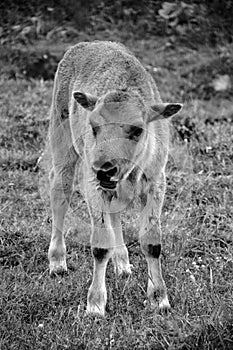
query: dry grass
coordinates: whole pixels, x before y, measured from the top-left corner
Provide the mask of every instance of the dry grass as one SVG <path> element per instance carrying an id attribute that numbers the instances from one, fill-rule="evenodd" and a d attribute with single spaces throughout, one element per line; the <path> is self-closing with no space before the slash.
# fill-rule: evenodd
<path id="1" fill-rule="evenodd" d="M 182 52 L 162 50 L 157 53 L 160 69 L 154 73 L 164 100 L 186 100 L 182 115 L 173 122 L 173 143 L 167 171 L 168 177 L 168 186 L 163 215 L 164 242 L 163 257 L 164 274 L 173 308 L 168 315 L 154 315 L 142 304 L 146 298 L 146 265 L 137 242 L 128 239 L 129 256 L 134 268 L 133 276 L 125 280 L 116 280 L 110 263 L 107 274 L 108 300 L 106 319 L 100 319 L 85 315 L 86 294 L 91 281 L 92 263 L 89 247 L 81 244 L 78 237 L 71 234 L 67 236 L 69 276 L 51 280 L 48 275 L 47 251 L 51 226 L 48 211 L 38 189 L 39 175 L 35 168 L 37 159 L 44 146 L 48 125 L 47 118 L 51 98 L 52 82 L 15 80 L 0 80 L 1 142 L 0 175 L 1 225 L 0 246 L 1 282 L 1 305 L 0 350 L 18 349 L 200 349 L 233 349 L 233 289 L 232 280 L 233 266 L 232 253 L 233 191 L 232 161 L 233 147 L 233 111 L 228 96 L 214 95 L 207 100 L 202 99 L 201 91 L 195 90 L 198 84 L 196 76 L 190 79 L 191 73 L 182 76 L 185 67 L 192 67 L 194 58 L 184 47 Z M 155 65 L 154 44 L 147 42 L 147 56 L 142 58 L 151 71 Z M 205 61 L 206 49 L 197 53 Z M 137 46 L 143 56 L 145 51 L 139 42 Z"/>

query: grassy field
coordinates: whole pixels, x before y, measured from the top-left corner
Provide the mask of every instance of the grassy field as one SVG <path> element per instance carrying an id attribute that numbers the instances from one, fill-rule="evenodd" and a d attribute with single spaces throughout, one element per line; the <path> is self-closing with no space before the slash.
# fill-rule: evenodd
<path id="1" fill-rule="evenodd" d="M 167 169 L 167 190 L 162 219 L 164 233 L 162 263 L 171 303 L 173 309 L 167 315 L 153 314 L 145 307 L 147 268 L 132 226 L 124 226 L 131 262 L 134 267 L 132 277 L 117 280 L 109 263 L 107 274 L 108 302 L 106 319 L 85 316 L 86 295 L 91 281 L 92 262 L 90 249 L 73 229 L 67 236 L 69 276 L 52 279 L 48 276 L 47 253 L 51 228 L 50 212 L 41 193 L 41 174 L 36 165 L 39 156 L 44 148 L 48 125 L 48 115 L 52 90 L 52 81 L 1 78 L 0 83 L 0 234 L 0 280 L 0 321 L 0 350 L 53 349 L 200 349 L 233 349 L 233 260 L 232 256 L 233 198 L 233 121 L 232 88 L 217 92 L 212 83 L 218 74 L 227 74 L 233 79 L 233 61 L 228 61 L 233 51 L 233 46 L 227 46 L 224 57 L 220 55 L 218 50 L 202 47 L 198 50 L 182 47 L 166 46 L 163 42 L 143 41 L 127 43 L 155 78 L 164 101 L 184 102 L 183 112 L 171 122 L 172 135 L 171 152 Z M 88 236 L 89 232 L 82 231 L 82 236 Z M 82 205 L 82 199 L 78 196 L 78 200 Z M 80 217 L 84 215 L 81 208 Z"/>

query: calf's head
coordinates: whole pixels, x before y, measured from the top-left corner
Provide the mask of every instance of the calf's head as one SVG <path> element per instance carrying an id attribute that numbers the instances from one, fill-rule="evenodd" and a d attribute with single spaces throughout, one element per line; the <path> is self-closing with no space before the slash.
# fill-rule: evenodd
<path id="1" fill-rule="evenodd" d="M 181 104 L 167 103 L 159 103 L 147 107 L 138 93 L 134 91 L 128 91 L 120 90 L 109 92 L 99 98 L 87 93 L 75 91 L 73 95 L 78 104 L 88 111 L 87 115 L 92 135 L 85 140 L 86 146 L 91 155 L 90 160 L 90 165 L 95 175 L 98 187 L 105 191 L 115 191 L 118 183 L 134 169 L 137 165 L 137 160 L 145 154 L 145 150 L 150 136 L 148 132 L 148 125 L 152 122 L 161 119 L 168 118 L 178 112 L 182 106 Z"/>

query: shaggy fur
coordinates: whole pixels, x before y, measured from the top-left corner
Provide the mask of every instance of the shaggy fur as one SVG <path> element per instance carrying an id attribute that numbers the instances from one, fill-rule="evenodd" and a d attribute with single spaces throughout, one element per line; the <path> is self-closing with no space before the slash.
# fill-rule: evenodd
<path id="1" fill-rule="evenodd" d="M 50 140 L 53 163 L 50 177 L 51 187 L 51 204 L 53 215 L 53 228 L 49 251 L 50 273 L 59 273 L 67 270 L 65 255 L 66 251 L 63 230 L 63 222 L 71 194 L 75 167 L 79 159 L 83 182 L 81 187 L 88 205 L 93 228 L 91 243 L 93 252 L 94 266 L 93 280 L 88 293 L 87 312 L 104 314 L 107 296 L 105 284 L 105 273 L 108 260 L 112 258 L 116 273 L 131 273 L 127 249 L 124 243 L 120 221 L 120 211 L 125 210 L 137 194 L 142 201 L 141 226 L 139 232 L 139 239 L 148 264 L 148 296 L 153 307 L 165 308 L 169 307 L 165 284 L 162 277 L 160 263 L 160 246 L 161 242 L 160 217 L 165 188 L 165 176 L 164 171 L 167 159 L 169 139 L 168 118 L 182 107 L 178 104 L 163 104 L 154 81 L 133 54 L 121 44 L 110 42 L 95 42 L 91 43 L 81 43 L 69 49 L 59 64 L 55 79 L 50 124 Z"/>

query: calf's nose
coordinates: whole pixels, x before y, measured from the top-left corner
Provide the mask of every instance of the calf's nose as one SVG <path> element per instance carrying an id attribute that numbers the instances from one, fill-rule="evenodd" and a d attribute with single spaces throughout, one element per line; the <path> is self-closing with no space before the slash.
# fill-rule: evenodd
<path id="1" fill-rule="evenodd" d="M 100 183 L 100 186 L 104 189 L 113 190 L 116 188 L 117 180 L 111 178 L 113 177 L 117 174 L 119 169 L 115 162 L 113 161 L 109 161 L 100 163 L 99 161 L 95 161 L 92 166 L 93 170 L 96 174 L 96 176 Z"/>
<path id="2" fill-rule="evenodd" d="M 117 167 L 115 163 L 116 162 L 110 161 L 106 161 L 108 162 L 103 161 L 101 158 L 97 160 L 93 163 L 92 168 L 96 173 L 100 170 L 107 172 L 116 167 L 116 172 L 118 168 Z"/>
<path id="3" fill-rule="evenodd" d="M 110 162 L 106 162 L 101 168 L 101 169 L 97 171 L 97 179 L 101 181 L 111 180 L 109 179 L 118 173 L 118 167 L 113 165 L 110 166 L 111 163 Z"/>

